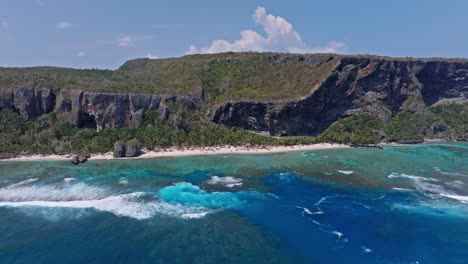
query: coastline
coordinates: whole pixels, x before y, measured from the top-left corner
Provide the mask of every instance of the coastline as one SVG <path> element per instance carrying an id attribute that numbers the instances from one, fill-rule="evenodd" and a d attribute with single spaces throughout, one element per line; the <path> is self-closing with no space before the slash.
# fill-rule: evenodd
<path id="1" fill-rule="evenodd" d="M 112 152 L 91 154 L 90 160 L 109 160 L 138 159 L 145 159 L 169 157 L 197 156 L 210 155 L 233 154 L 261 154 L 278 153 L 294 151 L 303 151 L 325 149 L 348 148 L 351 146 L 343 144 L 321 143 L 318 144 L 286 146 L 260 146 L 256 147 L 244 146 L 230 146 L 208 147 L 189 147 L 185 148 L 179 147 L 173 147 L 156 151 L 143 149 L 141 155 L 136 157 L 132 157 L 114 158 Z M 27 161 L 50 160 L 70 160 L 73 155 L 56 155 L 52 154 L 50 155 L 23 155 L 16 157 L 7 159 L 3 159 L 3 161 Z"/>
<path id="2" fill-rule="evenodd" d="M 117 160 L 140 159 L 146 159 L 172 157 L 196 156 L 213 155 L 240 154 L 263 154 L 278 153 L 296 151 L 304 151 L 326 149 L 353 148 L 373 148 L 396 147 L 400 147 L 412 145 L 442 143 L 463 142 L 467 142 L 464 140 L 457 141 L 436 139 L 432 140 L 428 140 L 418 143 L 399 143 L 395 142 L 364 145 L 353 145 L 333 143 L 320 143 L 305 145 L 281 146 L 224 146 L 202 147 L 174 147 L 164 148 L 157 151 L 145 149 L 142 149 L 142 155 L 135 157 L 129 157 L 113 158 L 113 152 L 99 153 L 91 154 L 89 160 Z M 0 162 L 3 161 L 58 161 L 62 160 L 66 161 L 70 161 L 74 154 L 68 154 L 64 155 L 50 154 L 43 155 L 33 154 L 31 155 L 21 155 L 9 158 L 0 158 Z"/>

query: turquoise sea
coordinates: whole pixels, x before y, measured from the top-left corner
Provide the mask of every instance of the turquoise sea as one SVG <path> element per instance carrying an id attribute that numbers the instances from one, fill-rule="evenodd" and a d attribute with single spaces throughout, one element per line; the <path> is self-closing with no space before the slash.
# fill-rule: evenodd
<path id="1" fill-rule="evenodd" d="M 131 160 L 91 160 L 77 167 L 66 161 L 0 161 L 0 263 L 272 263 L 468 263 L 468 143 L 437 143 L 379 149 L 335 149 L 252 155 L 239 154 Z"/>

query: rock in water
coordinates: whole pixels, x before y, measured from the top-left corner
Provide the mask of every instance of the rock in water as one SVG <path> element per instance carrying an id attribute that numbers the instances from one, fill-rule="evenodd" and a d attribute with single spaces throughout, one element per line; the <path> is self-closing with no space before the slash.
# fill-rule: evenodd
<path id="1" fill-rule="evenodd" d="M 131 139 L 133 140 L 129 140 L 126 144 L 126 149 L 125 156 L 128 157 L 135 157 L 140 155 L 141 153 L 141 148 L 142 146 L 140 142 L 136 139 Z"/>
<path id="2" fill-rule="evenodd" d="M 79 157 L 75 155 L 75 156 L 72 157 L 71 161 L 74 165 L 78 165 L 80 162 L 80 161 Z"/>
<path id="3" fill-rule="evenodd" d="M 125 144 L 121 141 L 118 141 L 114 143 L 113 156 L 115 158 L 117 158 L 124 157 L 126 152 L 126 148 Z"/>
<path id="4" fill-rule="evenodd" d="M 80 156 L 78 159 L 78 160 L 80 163 L 84 163 L 88 160 L 88 156 Z"/>

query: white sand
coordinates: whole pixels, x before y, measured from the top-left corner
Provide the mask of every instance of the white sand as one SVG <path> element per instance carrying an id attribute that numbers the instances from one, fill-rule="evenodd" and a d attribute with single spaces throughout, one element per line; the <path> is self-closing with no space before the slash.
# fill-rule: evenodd
<path id="1" fill-rule="evenodd" d="M 153 151 L 143 150 L 143 154 L 138 157 L 126 158 L 117 158 L 120 159 L 140 159 L 149 158 L 170 157 L 189 156 L 206 155 L 229 154 L 263 154 L 284 152 L 293 151 L 301 151 L 322 149 L 341 148 L 346 148 L 350 146 L 339 144 L 320 143 L 322 144 L 301 145 L 291 146 L 272 146 L 258 147 L 236 146 L 210 147 L 200 148 L 202 147 L 186 147 L 188 148 L 175 147 L 159 150 L 161 151 Z M 26 155 L 13 158 L 8 160 L 20 161 L 43 160 L 70 160 L 72 155 Z M 107 153 L 99 154 L 92 154 L 90 159 L 97 160 L 114 159 L 111 151 Z"/>

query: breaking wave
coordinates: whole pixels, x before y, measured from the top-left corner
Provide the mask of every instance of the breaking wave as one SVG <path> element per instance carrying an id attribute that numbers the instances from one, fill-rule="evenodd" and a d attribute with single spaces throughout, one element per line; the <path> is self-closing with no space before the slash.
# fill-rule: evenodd
<path id="1" fill-rule="evenodd" d="M 465 217 L 467 214 L 466 204 L 468 204 L 468 196 L 460 195 L 457 191 L 464 189 L 464 182 L 459 180 L 448 181 L 444 181 L 432 178 L 428 178 L 420 176 L 393 173 L 387 176 L 390 178 L 405 178 L 409 180 L 414 188 L 419 192 L 431 199 L 428 201 L 424 199 L 419 201 L 417 205 L 407 204 L 395 204 L 394 207 L 399 209 L 417 211 L 421 213 L 434 214 L 444 214 L 450 212 L 455 215 L 459 214 Z M 396 190 L 408 190 L 401 188 L 392 188 Z M 447 211 L 444 213 L 441 211 Z"/>
<path id="2" fill-rule="evenodd" d="M 457 200 L 463 203 L 468 203 L 468 196 L 455 195 L 445 194 L 441 194 L 441 196 L 442 196 L 456 200 Z"/>
<path id="3" fill-rule="evenodd" d="M 60 208 L 83 209 L 93 209 L 97 211 L 111 213 L 120 217 L 128 217 L 140 220 L 160 215 L 186 219 L 202 218 L 208 214 L 220 210 L 234 208 L 244 204 L 244 198 L 250 195 L 249 193 L 241 193 L 221 192 L 209 193 L 190 183 L 180 183 L 160 189 L 157 196 L 142 192 L 135 192 L 123 194 L 113 194 L 110 190 L 98 187 L 90 186 L 84 183 L 75 183 L 69 182 L 60 184 L 38 185 L 30 185 L 38 179 L 31 179 L 0 189 L 0 206 L 12 208 Z"/>
<path id="4" fill-rule="evenodd" d="M 212 176 L 210 180 L 207 181 L 208 184 L 213 185 L 220 185 L 224 186 L 228 188 L 238 187 L 243 185 L 242 180 L 242 179 L 237 178 L 229 176 L 223 177 L 216 176 Z"/>
<path id="5" fill-rule="evenodd" d="M 32 179 L 14 184 L 0 189 L 0 201 L 16 202 L 35 201 L 63 201 L 86 200 L 92 200 L 101 199 L 110 196 L 109 192 L 105 189 L 97 187 L 90 186 L 84 183 L 70 184 L 65 186 L 62 184 L 38 185 L 30 185 L 28 184 L 37 181 L 37 179 Z"/>
<path id="6" fill-rule="evenodd" d="M 346 175 L 349 175 L 354 173 L 354 171 L 339 170 L 337 170 L 338 172 Z"/>

